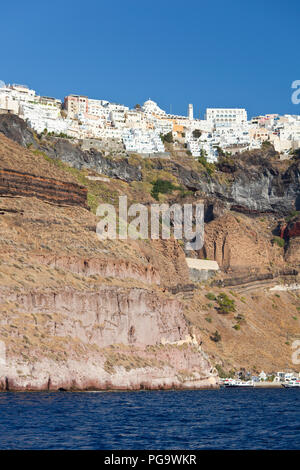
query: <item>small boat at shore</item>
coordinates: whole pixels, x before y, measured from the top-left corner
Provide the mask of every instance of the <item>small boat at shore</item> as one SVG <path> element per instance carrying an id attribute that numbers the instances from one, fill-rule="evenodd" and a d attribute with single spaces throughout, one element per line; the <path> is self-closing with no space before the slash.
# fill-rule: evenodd
<path id="1" fill-rule="evenodd" d="M 226 388 L 233 387 L 254 387 L 254 383 L 252 380 L 246 381 L 230 379 L 225 379 L 221 385 L 222 386 Z"/>
<path id="2" fill-rule="evenodd" d="M 291 381 L 283 383 L 282 384 L 283 387 L 286 388 L 293 388 L 298 387 L 299 389 L 300 385 L 300 380 L 291 380 Z"/>

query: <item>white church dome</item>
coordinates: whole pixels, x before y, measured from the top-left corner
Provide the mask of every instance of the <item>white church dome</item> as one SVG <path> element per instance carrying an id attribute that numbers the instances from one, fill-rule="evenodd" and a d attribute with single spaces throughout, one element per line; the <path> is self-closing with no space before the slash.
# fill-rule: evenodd
<path id="1" fill-rule="evenodd" d="M 150 99 L 146 101 L 145 101 L 142 108 L 145 113 L 162 114 L 167 114 L 157 105 L 158 104 Z"/>

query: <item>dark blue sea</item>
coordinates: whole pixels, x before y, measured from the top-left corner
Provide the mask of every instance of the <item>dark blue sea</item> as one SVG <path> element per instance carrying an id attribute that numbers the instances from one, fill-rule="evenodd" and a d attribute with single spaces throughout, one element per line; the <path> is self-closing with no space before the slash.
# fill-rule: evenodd
<path id="1" fill-rule="evenodd" d="M 64 392 L 30 393 L 0 393 L 0 449 L 100 449 L 105 450 L 128 449 L 155 449 L 159 450 L 184 449 L 188 450 L 205 449 L 300 449 L 300 389 L 223 389 L 212 391 L 181 391 L 73 393 Z"/>

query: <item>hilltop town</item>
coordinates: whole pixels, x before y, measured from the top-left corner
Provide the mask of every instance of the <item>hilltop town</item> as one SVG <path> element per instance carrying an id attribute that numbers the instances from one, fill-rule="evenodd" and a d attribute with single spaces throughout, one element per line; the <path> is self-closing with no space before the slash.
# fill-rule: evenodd
<path id="1" fill-rule="evenodd" d="M 189 103 L 187 116 L 169 114 L 158 106 L 155 102 L 149 99 L 142 105 L 136 104 L 134 109 L 102 99 L 92 99 L 86 96 L 71 94 L 65 97 L 64 102 L 58 99 L 39 95 L 33 90 L 24 85 L 6 85 L 2 82 L 0 89 L 0 113 L 13 113 L 23 119 L 38 133 L 46 133 L 85 141 L 96 139 L 98 150 L 108 149 L 116 150 L 120 153 L 126 155 L 133 153 L 151 156 L 163 156 L 168 154 L 165 143 L 175 140 L 178 144 L 182 144 L 194 157 L 205 157 L 207 161 L 213 163 L 217 161 L 219 155 L 225 152 L 232 155 L 247 150 L 258 149 L 268 141 L 283 158 L 288 158 L 292 152 L 300 147 L 300 116 L 271 114 L 253 117 L 248 121 L 246 109 L 222 108 L 207 108 L 204 119 L 194 118 L 193 105 Z"/>

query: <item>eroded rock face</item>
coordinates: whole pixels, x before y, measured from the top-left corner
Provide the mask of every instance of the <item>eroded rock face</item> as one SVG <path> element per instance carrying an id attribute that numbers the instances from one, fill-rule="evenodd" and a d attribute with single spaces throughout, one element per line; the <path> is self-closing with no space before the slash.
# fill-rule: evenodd
<path id="1" fill-rule="evenodd" d="M 293 218 L 287 225 L 284 232 L 284 236 L 290 239 L 291 238 L 300 237 L 300 216 L 296 216 L 298 217 Z"/>
<path id="2" fill-rule="evenodd" d="M 37 149 L 37 143 L 35 139 L 32 131 L 27 125 L 25 121 L 21 119 L 18 116 L 11 114 L 0 115 L 0 132 L 10 139 L 25 147 L 29 145 L 33 145 Z"/>
<path id="3" fill-rule="evenodd" d="M 283 236 L 287 241 L 287 248 L 285 256 L 285 260 L 289 263 L 297 265 L 300 265 L 300 216 L 296 216 L 290 221 L 286 225 L 283 230 Z"/>
<path id="4" fill-rule="evenodd" d="M 160 276 L 158 270 L 149 264 L 146 266 L 140 265 L 120 259 L 116 260 L 111 259 L 91 258 L 84 258 L 68 256 L 34 255 L 31 259 L 39 263 L 44 265 L 87 276 L 91 276 L 112 277 L 120 279 L 132 279 L 149 284 L 160 284 Z"/>
<path id="5" fill-rule="evenodd" d="M 216 374 L 212 374 L 207 367 L 207 362 L 203 357 L 199 359 L 199 354 L 191 350 L 184 351 L 190 363 L 190 374 L 178 372 L 178 368 L 171 364 L 170 358 L 170 350 L 162 347 L 165 351 L 165 356 L 169 361 L 169 365 L 162 362 L 156 366 L 156 359 L 153 359 L 153 366 L 150 359 L 143 361 L 142 355 L 131 356 L 145 365 L 130 369 L 117 365 L 112 373 L 105 370 L 107 360 L 105 355 L 90 355 L 88 361 L 86 358 L 59 363 L 50 359 L 44 359 L 33 364 L 21 364 L 16 360 L 9 360 L 6 367 L 6 375 L 0 375 L 0 391 L 15 391 L 72 390 L 153 390 L 217 388 L 218 380 Z M 183 356 L 181 352 L 179 364 L 186 366 L 186 360 L 182 360 Z M 17 369 L 22 371 L 22 377 L 18 374 Z"/>
<path id="6" fill-rule="evenodd" d="M 260 159 L 251 163 L 237 161 L 236 166 L 237 167 L 232 176 L 226 181 L 220 180 L 214 176 L 210 177 L 204 173 L 198 173 L 182 166 L 176 162 L 172 162 L 172 171 L 185 186 L 193 191 L 197 191 L 199 195 L 206 199 L 212 199 L 228 208 L 249 214 L 271 213 L 285 215 L 298 208 L 300 204 L 300 160 L 293 163 L 284 171 L 277 168 L 275 164 L 266 159 Z"/>
<path id="7" fill-rule="evenodd" d="M 288 247 L 285 256 L 285 260 L 293 265 L 297 265 L 300 266 L 300 237 L 294 237 L 296 238 L 291 238 L 288 243 Z"/>
<path id="8" fill-rule="evenodd" d="M 12 339 L 14 347 L 7 346 L 7 351 L 5 367 L 1 372 L 0 389 L 7 390 L 87 389 L 196 388 L 216 386 L 217 380 L 208 360 L 200 348 L 196 339 L 190 335 L 188 326 L 182 313 L 182 305 L 175 299 L 169 298 L 144 289 L 126 289 L 113 286 L 102 286 L 98 292 L 82 292 L 71 289 L 65 289 L 58 292 L 32 292 L 16 293 L 1 290 L 0 299 L 1 305 L 5 302 L 18 307 L 11 315 L 11 321 L 19 321 L 24 315 L 23 333 L 20 325 Z M 27 354 L 18 354 L 18 344 L 24 337 L 27 344 Z M 1 316 L 1 325 L 5 325 L 6 319 Z"/>
<path id="9" fill-rule="evenodd" d="M 204 246 L 199 255 L 200 258 L 215 260 L 223 270 L 247 271 L 252 268 L 258 269 L 263 268 L 268 264 L 275 263 L 279 266 L 283 264 L 283 254 L 278 247 L 271 245 L 270 240 L 266 239 L 254 226 L 245 225 L 242 219 L 239 219 L 231 213 L 228 213 L 223 216 L 205 225 L 205 231 Z"/>
<path id="10" fill-rule="evenodd" d="M 188 329 L 182 315 L 182 308 L 178 300 L 159 297 L 153 292 L 138 288 L 126 289 L 104 286 L 97 292 L 82 292 L 71 289 L 54 292 L 35 292 L 20 294 L 7 293 L 5 297 L 7 301 L 17 302 L 21 310 L 32 314 L 39 313 L 51 316 L 53 312 L 62 316 L 60 323 L 55 325 L 49 316 L 47 325 L 51 331 L 59 336 L 70 336 L 79 338 L 83 343 L 94 342 L 102 347 L 117 343 L 130 344 L 152 345 L 160 342 L 162 337 L 167 337 L 169 341 L 175 341 L 183 339 L 188 333 Z"/>
<path id="11" fill-rule="evenodd" d="M 15 196 L 36 197 L 43 200 L 60 205 L 76 205 L 88 209 L 87 202 L 87 189 L 76 184 L 57 180 L 53 178 L 47 178 L 10 169 L 0 169 L 0 196 L 7 196 L 11 197 Z"/>
<path id="12" fill-rule="evenodd" d="M 59 159 L 68 164 L 78 169 L 85 168 L 93 169 L 97 172 L 113 178 L 117 178 L 127 182 L 142 180 L 141 170 L 135 166 L 129 164 L 127 158 L 115 159 L 113 160 L 105 157 L 99 152 L 92 150 L 85 152 L 80 149 L 80 147 L 73 144 L 67 139 L 52 139 L 51 144 L 46 142 L 40 143 L 34 136 L 33 132 L 22 119 L 15 115 L 0 115 L 0 132 L 10 139 L 25 147 L 30 145 L 37 149 L 44 152 L 50 157 L 54 159 Z"/>
<path id="13" fill-rule="evenodd" d="M 210 178 L 207 173 L 198 172 L 186 167 L 175 161 L 166 162 L 158 161 L 152 161 L 154 169 L 165 169 L 164 165 L 168 165 L 168 171 L 172 172 L 184 186 L 199 193 L 204 199 L 214 201 L 212 206 L 215 218 L 224 213 L 224 208 L 231 209 L 253 215 L 264 213 L 287 215 L 293 210 L 300 209 L 300 160 L 293 161 L 288 168 L 284 169 L 271 160 L 272 152 L 263 156 L 260 151 L 249 152 L 242 156 L 230 166 L 223 164 L 219 166 L 226 178 L 219 178 L 213 174 Z M 13 115 L 0 115 L 0 132 L 25 147 L 30 144 L 34 147 L 44 152 L 53 159 L 59 159 L 78 169 L 85 168 L 92 169 L 99 173 L 128 182 L 142 180 L 142 173 L 140 168 L 130 164 L 126 158 L 107 159 L 97 150 L 82 151 L 80 146 L 72 144 L 68 139 L 57 139 L 53 138 L 49 141 L 37 141 L 32 131 L 21 118 Z"/>
<path id="14" fill-rule="evenodd" d="M 129 164 L 128 159 L 124 158 L 111 160 L 113 159 L 106 158 L 99 152 L 92 149 L 89 151 L 83 152 L 80 148 L 73 145 L 66 139 L 57 139 L 52 146 L 40 147 L 52 158 L 57 158 L 74 167 L 79 169 L 84 168 L 92 169 L 99 173 L 128 182 L 135 181 L 140 181 L 142 178 L 141 170 L 135 166 Z"/>

